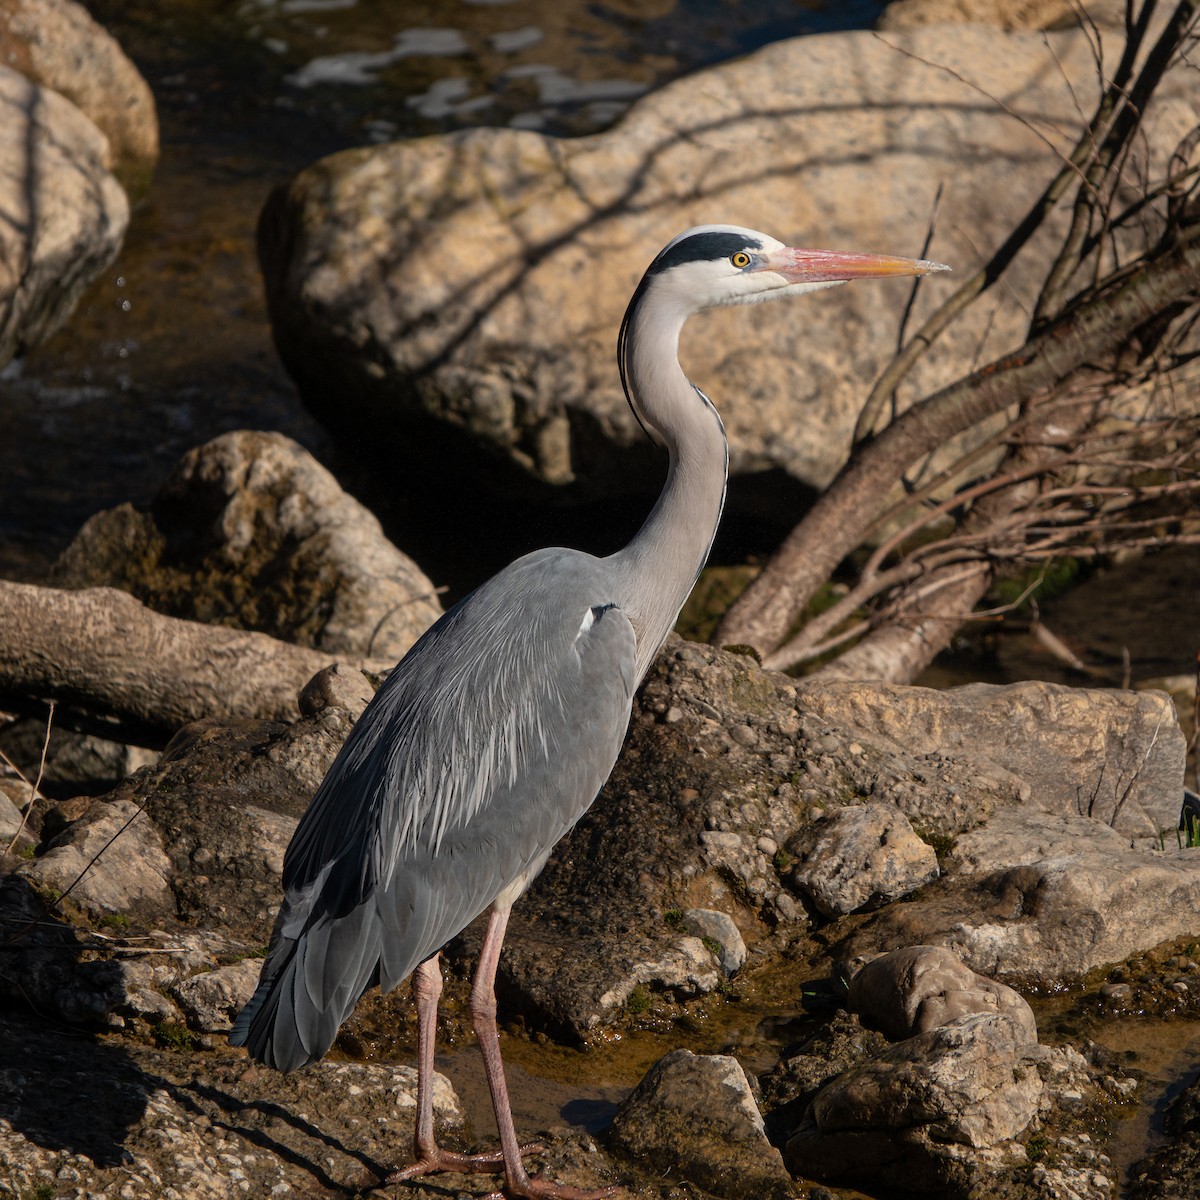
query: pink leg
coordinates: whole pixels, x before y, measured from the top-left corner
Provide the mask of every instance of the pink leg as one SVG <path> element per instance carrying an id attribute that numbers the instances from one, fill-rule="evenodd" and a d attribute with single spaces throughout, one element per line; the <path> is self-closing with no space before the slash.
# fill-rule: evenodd
<path id="1" fill-rule="evenodd" d="M 444 1150 L 437 1145 L 434 1131 L 433 1108 L 433 1081 L 437 1008 L 442 989 L 439 955 L 435 955 L 418 966 L 412 977 L 418 1020 L 418 1063 L 417 1114 L 414 1137 L 416 1162 L 389 1174 L 384 1183 L 392 1184 L 437 1171 L 464 1173 L 477 1172 L 499 1172 L 504 1161 L 502 1152 L 468 1155 Z M 528 1152 L 541 1147 L 523 1147 Z"/>
<path id="2" fill-rule="evenodd" d="M 596 1200 L 613 1195 L 618 1189 L 614 1187 L 586 1190 L 555 1184 L 537 1177 L 531 1179 L 524 1167 L 511 1110 L 498 1037 L 494 983 L 509 912 L 508 908 L 491 910 L 470 1001 L 474 1028 L 481 1051 L 501 1142 L 504 1163 L 505 1185 L 503 1192 L 493 1193 L 484 1200 L 521 1197 L 530 1200 Z"/>

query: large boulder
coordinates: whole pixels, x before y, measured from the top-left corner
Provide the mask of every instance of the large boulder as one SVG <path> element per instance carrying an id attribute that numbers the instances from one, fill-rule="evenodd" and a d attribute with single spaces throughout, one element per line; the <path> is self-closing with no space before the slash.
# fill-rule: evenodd
<path id="1" fill-rule="evenodd" d="M 1094 47 L 1086 31 L 1024 35 L 967 25 L 891 34 L 848 33 L 783 42 L 679 81 L 641 100 L 614 130 L 567 141 L 511 129 L 477 130 L 340 153 L 305 170 L 269 200 L 260 225 L 260 249 L 276 342 L 308 405 L 327 424 L 435 477 L 467 447 L 476 448 L 463 484 L 482 468 L 510 484 L 531 480 L 577 499 L 654 486 L 661 470 L 623 399 L 612 351 L 622 311 L 649 258 L 675 233 L 697 222 L 732 221 L 805 243 L 916 254 L 942 188 L 931 255 L 967 273 L 1009 230 L 1055 173 L 1098 86 Z M 824 486 L 843 461 L 864 390 L 894 347 L 904 291 L 876 282 L 839 289 L 793 306 L 708 314 L 688 324 L 682 356 L 693 378 L 713 396 L 730 432 L 734 476 L 780 471 L 806 484 Z M 1004 290 L 953 327 L 911 379 L 922 392 L 1020 342 L 1048 252 L 1049 227 L 1016 264 Z M 1159 163 L 1194 122 L 1191 80 L 1183 70 L 1166 83 L 1149 118 L 1146 143 Z M 915 321 L 956 282 L 941 276 L 922 285 Z"/>
<path id="2" fill-rule="evenodd" d="M 241 431 L 225 434 L 185 454 L 146 512 L 126 504 L 91 517 L 55 565 L 51 579 L 62 587 L 117 586 L 164 614 L 263 632 L 327 652 L 395 662 L 442 612 L 435 586 L 413 562 L 386 538 L 376 517 L 340 487 L 333 475 L 294 441 L 278 433 Z"/>
<path id="3" fill-rule="evenodd" d="M 132 196 L 145 191 L 159 154 L 158 123 L 153 95 L 144 79 L 112 36 L 93 19 L 83 6 L 68 0 L 0 0 L 0 61 L 31 81 L 61 94 L 83 112 L 107 139 L 114 173 Z"/>
<path id="4" fill-rule="evenodd" d="M 130 215 L 126 194 L 111 172 L 112 160 L 107 139 L 81 111 L 52 89 L 40 85 L 5 66 L 0 66 L 0 212 L 5 216 L 0 222 L 0 369 L 17 354 L 45 340 L 65 321 L 83 289 L 112 262 L 119 250 Z"/>

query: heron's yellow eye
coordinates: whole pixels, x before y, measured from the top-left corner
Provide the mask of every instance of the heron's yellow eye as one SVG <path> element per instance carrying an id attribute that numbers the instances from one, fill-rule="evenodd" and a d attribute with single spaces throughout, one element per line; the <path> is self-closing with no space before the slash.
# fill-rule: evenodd
<path id="1" fill-rule="evenodd" d="M 743 269 L 751 264 L 751 257 L 746 251 L 738 251 L 731 256 L 730 261 L 734 268 Z"/>

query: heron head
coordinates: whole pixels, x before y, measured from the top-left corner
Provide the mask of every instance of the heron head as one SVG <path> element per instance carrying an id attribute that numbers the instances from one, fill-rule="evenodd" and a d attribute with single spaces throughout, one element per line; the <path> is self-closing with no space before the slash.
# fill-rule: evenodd
<path id="1" fill-rule="evenodd" d="M 657 291 L 668 292 L 684 311 L 693 312 L 710 307 L 752 303 L 818 290 L 862 278 L 924 275 L 951 269 L 937 262 L 863 253 L 791 248 L 768 235 L 733 225 L 704 225 L 683 232 L 666 245 L 648 269 L 646 279 Z"/>

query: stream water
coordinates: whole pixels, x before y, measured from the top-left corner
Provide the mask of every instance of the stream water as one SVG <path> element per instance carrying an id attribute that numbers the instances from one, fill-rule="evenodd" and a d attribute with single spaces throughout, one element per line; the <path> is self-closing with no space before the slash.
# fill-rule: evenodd
<path id="1" fill-rule="evenodd" d="M 183 451 L 229 429 L 280 429 L 338 471 L 338 451 L 301 406 L 273 351 L 255 255 L 253 230 L 269 189 L 318 157 L 345 147 L 475 124 L 509 124 L 561 134 L 589 133 L 612 123 L 639 94 L 674 77 L 786 36 L 871 24 L 883 5 L 872 0 L 807 4 L 789 0 L 336 0 L 90 0 L 88 9 L 118 37 L 155 90 L 162 127 L 162 161 L 149 193 L 139 201 L 121 257 L 87 294 L 65 329 L 0 378 L 0 574 L 36 579 L 93 511 L 127 500 L 144 504 Z M 1135 679 L 1190 671 L 1196 646 L 1190 614 L 1200 556 L 1180 551 L 1168 586 L 1143 568 L 1133 572 L 1151 619 L 1138 623 L 1113 607 L 1083 601 L 1085 627 L 1070 619 L 1070 630 L 1117 657 L 1137 637 Z M 601 1124 L 645 1067 L 633 1046 L 610 1055 L 602 1072 L 577 1053 L 526 1046 L 514 1064 L 522 1125 Z M 1031 676 L 1087 682 L 1033 649 L 1006 662 L 971 654 L 946 664 L 938 681 Z M 748 1050 L 751 1059 L 784 1038 L 767 1013 L 737 1016 L 751 1032 L 714 1028 L 692 1048 Z M 1200 1064 L 1200 1042 L 1192 1030 L 1162 1062 L 1145 1047 L 1166 1093 Z M 485 1134 L 490 1127 L 471 1050 L 442 1058 Z M 1126 1130 L 1121 1159 L 1131 1163 L 1153 1135 L 1154 1110 Z"/>

